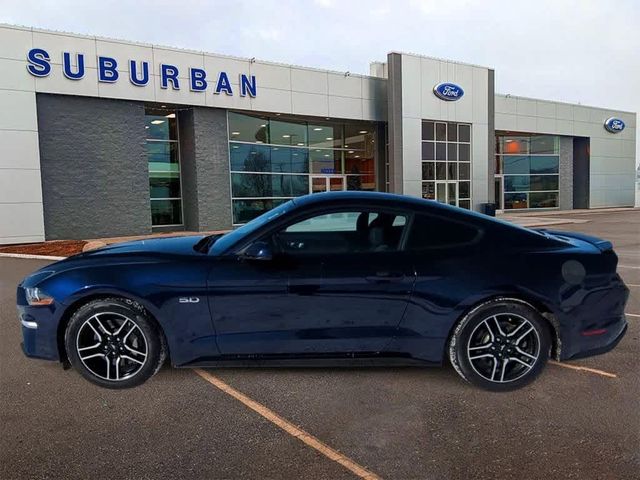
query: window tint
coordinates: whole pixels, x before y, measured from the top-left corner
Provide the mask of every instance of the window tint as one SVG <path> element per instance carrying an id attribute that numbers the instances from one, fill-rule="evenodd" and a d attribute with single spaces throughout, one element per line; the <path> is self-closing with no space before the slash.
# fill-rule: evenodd
<path id="1" fill-rule="evenodd" d="M 384 212 L 366 211 L 360 211 L 356 210 L 318 215 L 292 224 L 275 234 L 273 243 L 285 253 L 301 253 L 326 254 L 393 251 L 397 250 L 404 230 L 407 223 L 407 216 Z"/>
<path id="2" fill-rule="evenodd" d="M 475 227 L 433 216 L 421 215 L 416 215 L 413 222 L 409 235 L 406 250 L 420 250 L 430 248 L 453 246 L 471 242 L 478 236 L 479 232 Z"/>

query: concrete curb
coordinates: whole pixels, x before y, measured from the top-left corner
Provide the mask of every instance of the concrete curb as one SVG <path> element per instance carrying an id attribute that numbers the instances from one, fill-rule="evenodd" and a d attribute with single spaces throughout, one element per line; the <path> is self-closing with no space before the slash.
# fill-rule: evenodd
<path id="1" fill-rule="evenodd" d="M 57 261 L 66 259 L 68 257 L 58 256 L 34 255 L 30 254 L 8 253 L 0 253 L 0 258 L 15 258 L 28 259 L 49 260 L 53 260 Z"/>

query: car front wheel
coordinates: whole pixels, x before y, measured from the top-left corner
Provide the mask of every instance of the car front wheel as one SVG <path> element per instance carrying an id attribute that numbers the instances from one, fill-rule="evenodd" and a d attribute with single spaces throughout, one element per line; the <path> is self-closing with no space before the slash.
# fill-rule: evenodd
<path id="1" fill-rule="evenodd" d="M 128 300 L 115 298 L 93 300 L 79 308 L 71 318 L 65 332 L 65 346 L 70 363 L 83 377 L 100 386 L 115 389 L 129 388 L 142 384 L 159 370 L 166 357 L 166 347 L 161 333 L 142 307 L 136 303 Z"/>
<path id="2" fill-rule="evenodd" d="M 457 372 L 466 380 L 485 389 L 495 391 L 507 391 L 517 389 L 531 382 L 541 373 L 549 358 L 551 339 L 545 321 L 536 310 L 526 303 L 509 299 L 497 299 L 478 306 L 465 316 L 455 328 L 449 347 L 450 360 Z"/>

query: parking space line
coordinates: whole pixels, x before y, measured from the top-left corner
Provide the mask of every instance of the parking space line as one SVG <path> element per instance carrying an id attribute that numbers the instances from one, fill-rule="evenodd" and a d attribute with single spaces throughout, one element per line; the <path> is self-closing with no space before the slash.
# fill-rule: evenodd
<path id="1" fill-rule="evenodd" d="M 616 374 L 611 373 L 596 369 L 585 367 L 578 366 L 560 362 L 553 360 L 549 360 L 549 363 L 558 366 L 565 368 L 591 373 L 610 378 L 617 378 Z"/>
<path id="2" fill-rule="evenodd" d="M 640 269 L 640 266 L 621 265 L 618 265 L 618 268 L 636 269 Z"/>
<path id="3" fill-rule="evenodd" d="M 632 284 L 626 283 L 625 285 L 628 287 L 640 287 L 640 284 Z"/>
<path id="4" fill-rule="evenodd" d="M 640 318 L 640 314 L 628 313 L 625 312 L 625 315 L 629 315 L 628 316 Z"/>
<path id="5" fill-rule="evenodd" d="M 233 397 L 278 427 L 317 451 L 333 461 L 341 465 L 362 479 L 371 480 L 381 480 L 381 477 L 371 472 L 354 461 L 330 447 L 312 435 L 296 426 L 265 406 L 232 387 L 217 377 L 201 369 L 196 369 L 194 371 L 205 380 L 227 394 Z"/>

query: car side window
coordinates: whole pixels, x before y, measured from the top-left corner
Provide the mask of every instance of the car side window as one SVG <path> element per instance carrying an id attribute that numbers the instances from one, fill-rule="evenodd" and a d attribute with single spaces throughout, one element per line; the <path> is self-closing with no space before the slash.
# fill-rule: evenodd
<path id="1" fill-rule="evenodd" d="M 436 216 L 417 214 L 414 217 L 407 241 L 406 250 L 411 251 L 422 250 L 432 248 L 443 248 L 463 245 L 474 242 L 480 235 L 480 230 L 475 226 L 456 221 Z"/>
<path id="2" fill-rule="evenodd" d="M 294 223 L 277 232 L 273 237 L 273 243 L 282 253 L 323 254 L 396 251 L 399 247 L 403 232 L 407 224 L 407 215 L 378 211 L 353 210 L 328 213 L 313 216 Z"/>

